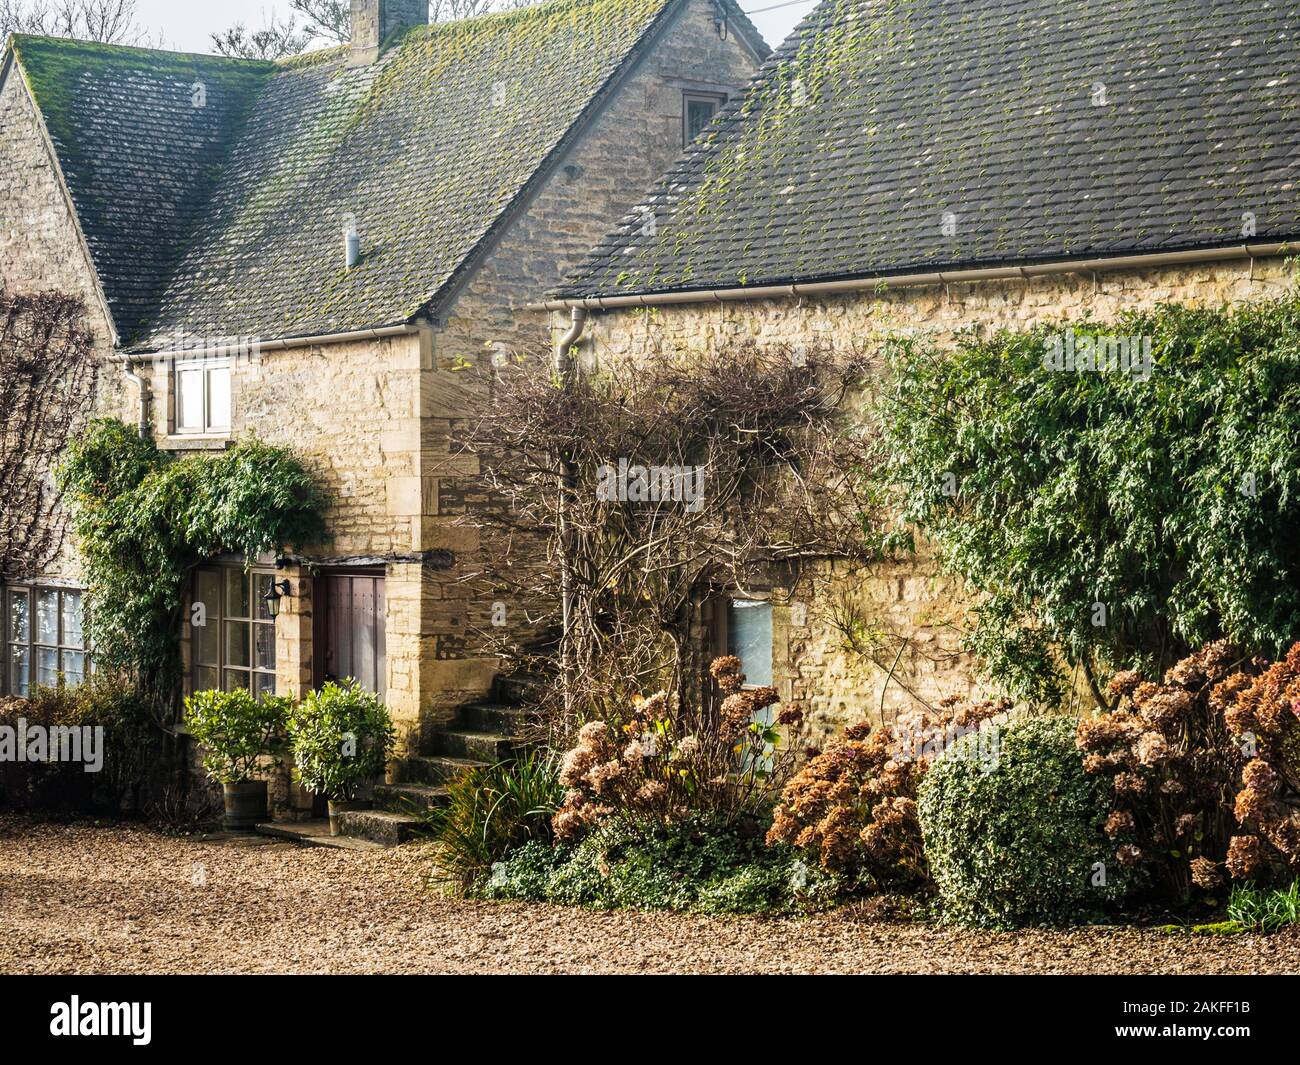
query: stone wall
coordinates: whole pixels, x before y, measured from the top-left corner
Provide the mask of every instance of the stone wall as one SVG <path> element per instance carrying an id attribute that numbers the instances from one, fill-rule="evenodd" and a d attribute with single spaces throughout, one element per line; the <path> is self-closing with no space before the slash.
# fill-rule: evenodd
<path id="1" fill-rule="evenodd" d="M 0 153 L 0 286 L 22 295 L 52 290 L 80 297 L 86 308 L 86 324 L 95 338 L 94 357 L 99 363 L 99 387 L 96 398 L 97 414 L 134 419 L 131 393 L 113 357 L 113 335 L 79 231 L 44 137 L 41 122 L 18 69 L 13 65 L 0 76 L 0 128 L 3 132 Z M 69 547 L 43 576 L 55 580 L 78 581 L 81 572 L 74 553 Z"/>
<path id="2" fill-rule="evenodd" d="M 318 576 L 324 568 L 345 564 L 381 566 L 386 577 L 387 699 L 404 739 L 411 742 L 422 724 L 446 718 L 454 707 L 488 690 L 497 665 L 476 652 L 473 631 L 486 623 L 490 604 L 476 602 L 460 581 L 481 545 L 471 514 L 478 503 L 475 460 L 458 452 L 454 441 L 466 412 L 465 375 L 454 368 L 465 358 L 547 345 L 546 317 L 523 309 L 546 294 L 670 166 L 682 150 L 682 92 L 737 93 L 757 68 L 757 57 L 734 32 L 724 42 L 717 33 L 710 0 L 690 0 L 606 101 L 598 116 L 505 225 L 435 325 L 408 336 L 356 343 L 262 351 L 232 364 L 232 432 L 206 439 L 173 435 L 175 400 L 173 367 L 160 359 L 142 369 L 150 384 L 152 424 L 158 446 L 178 452 L 220 450 L 244 433 L 294 449 L 331 492 L 330 543 L 307 546 L 284 573 L 294 587 L 277 624 L 277 682 L 281 691 L 303 692 L 316 675 L 315 616 Z M 100 411 L 135 423 L 138 398 L 111 357 L 111 330 L 33 108 L 15 68 L 0 92 L 0 201 L 5 211 L 0 239 L 0 277 L 17 288 L 56 286 L 82 295 L 91 310 L 105 365 Z M 66 578 L 77 580 L 75 557 L 66 559 Z"/>
<path id="3" fill-rule="evenodd" d="M 545 315 L 524 310 L 526 304 L 543 299 L 620 218 L 627 214 L 682 153 L 683 91 L 737 95 L 758 67 L 758 58 L 733 31 L 724 42 L 717 32 L 711 0 L 691 0 L 676 17 L 514 221 L 443 314 L 434 338 L 435 366 L 423 387 L 425 491 L 436 519 L 426 524 L 424 549 L 448 549 L 459 555 L 456 567 L 434 577 L 440 588 L 432 593 L 434 655 L 427 663 L 433 718 L 486 689 L 496 665 L 475 654 L 490 623 L 493 600 L 463 581 L 482 545 L 471 515 L 484 504 L 476 461 L 454 446 L 471 400 L 465 392 L 468 375 L 458 368 L 502 353 L 545 352 L 549 344 Z"/>
<path id="4" fill-rule="evenodd" d="M 580 350 L 582 363 L 593 368 L 617 359 L 650 360 L 676 352 L 719 351 L 746 338 L 773 345 L 824 345 L 875 353 L 885 335 L 902 332 L 931 335 L 941 345 L 969 326 L 1024 329 L 1087 313 L 1103 323 L 1123 311 L 1170 301 L 1203 306 L 1276 296 L 1293 284 L 1283 260 L 1257 260 L 1079 275 L 1065 274 L 1018 281 L 957 284 L 793 300 L 700 303 L 591 313 Z M 967 601 L 958 580 L 941 572 L 929 550 L 913 560 L 881 565 L 869 573 L 817 583 L 819 588 L 773 589 L 775 674 L 783 697 L 802 703 L 810 712 L 814 739 L 864 716 L 889 718 L 921 699 L 931 703 L 947 694 L 988 694 L 978 675 L 978 663 L 959 649 Z M 852 649 L 832 621 L 847 609 L 887 637 L 875 654 L 865 656 Z M 568 328 L 566 315 L 552 316 L 553 333 Z"/>

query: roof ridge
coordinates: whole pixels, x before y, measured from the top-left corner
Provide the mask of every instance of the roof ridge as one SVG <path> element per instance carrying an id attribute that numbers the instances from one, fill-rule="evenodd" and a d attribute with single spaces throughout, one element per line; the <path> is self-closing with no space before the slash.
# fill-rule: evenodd
<path id="1" fill-rule="evenodd" d="M 456 268 L 432 292 L 422 293 L 408 320 L 436 305 L 445 303 L 449 294 L 455 292 L 461 280 L 472 268 L 473 264 L 513 216 L 518 204 L 526 201 L 542 175 L 551 171 L 573 139 L 588 127 L 604 101 L 627 73 L 646 44 L 665 28 L 675 8 L 684 7 L 691 0 L 657 0 L 659 9 L 605 80 L 591 95 L 586 104 L 568 127 L 564 129 L 513 198 L 496 216 L 487 228 L 462 257 Z M 599 2 L 614 3 L 626 0 L 549 0 L 506 14 L 565 6 L 591 6 Z"/>
<path id="2" fill-rule="evenodd" d="M 13 52 L 21 56 L 21 45 L 25 43 L 36 43 L 85 51 L 101 52 L 117 55 L 133 54 L 143 56 L 164 56 L 174 58 L 270 68 L 275 66 L 275 61 L 226 56 L 215 53 L 203 53 L 187 52 L 170 49 L 114 44 L 68 37 L 22 33 L 10 33 L 9 39 Z"/>

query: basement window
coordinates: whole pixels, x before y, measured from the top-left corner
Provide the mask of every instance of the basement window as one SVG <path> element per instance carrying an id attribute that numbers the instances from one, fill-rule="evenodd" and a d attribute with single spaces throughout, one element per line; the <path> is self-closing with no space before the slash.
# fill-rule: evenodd
<path id="1" fill-rule="evenodd" d="M 228 361 L 207 361 L 177 363 L 175 374 L 175 433 L 180 434 L 217 434 L 229 432 L 231 420 L 231 392 L 230 365 Z"/>
<path id="2" fill-rule="evenodd" d="M 726 97 L 719 94 L 689 93 L 683 93 L 683 146 L 687 146 L 694 142 L 712 122 L 714 118 L 726 102 Z"/>

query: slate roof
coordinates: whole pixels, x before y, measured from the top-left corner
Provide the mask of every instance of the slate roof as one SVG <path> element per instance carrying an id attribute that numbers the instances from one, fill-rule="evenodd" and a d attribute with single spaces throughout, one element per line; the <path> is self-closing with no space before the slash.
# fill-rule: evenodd
<path id="1" fill-rule="evenodd" d="M 1300 233 L 1300 15 L 1284 0 L 980 0 L 825 0 L 770 58 L 744 98 L 728 108 L 713 131 L 650 195 L 647 209 L 629 216 L 556 294 L 567 299 L 741 287 L 1287 241 Z"/>
<path id="2" fill-rule="evenodd" d="M 184 237 L 195 229 L 250 108 L 274 69 L 272 64 L 15 35 L 14 52 L 48 130 L 116 326 L 123 336 L 137 331 L 177 261 Z"/>
<path id="3" fill-rule="evenodd" d="M 375 328 L 405 322 L 437 305 L 512 206 L 597 107 L 604 91 L 673 13 L 682 0 L 555 0 L 517 11 L 410 29 L 372 67 L 348 68 L 346 46 L 271 65 L 21 37 L 15 51 L 47 121 L 124 346 L 147 351 L 166 346 L 179 332 L 215 341 L 245 336 L 269 340 Z M 342 233 L 348 214 L 354 215 L 362 244 L 361 262 L 345 269 Z M 731 0 L 722 0 L 736 29 L 761 45 L 761 37 Z M 196 79 L 208 82 L 207 109 L 192 108 L 189 89 Z"/>

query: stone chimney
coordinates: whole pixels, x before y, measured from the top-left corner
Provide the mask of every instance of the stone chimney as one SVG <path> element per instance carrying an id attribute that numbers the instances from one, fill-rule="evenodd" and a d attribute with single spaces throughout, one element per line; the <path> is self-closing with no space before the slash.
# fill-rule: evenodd
<path id="1" fill-rule="evenodd" d="M 378 59 L 382 44 L 395 32 L 409 27 L 428 24 L 428 0 L 351 0 L 351 18 L 352 36 L 349 66 L 369 65 Z"/>

